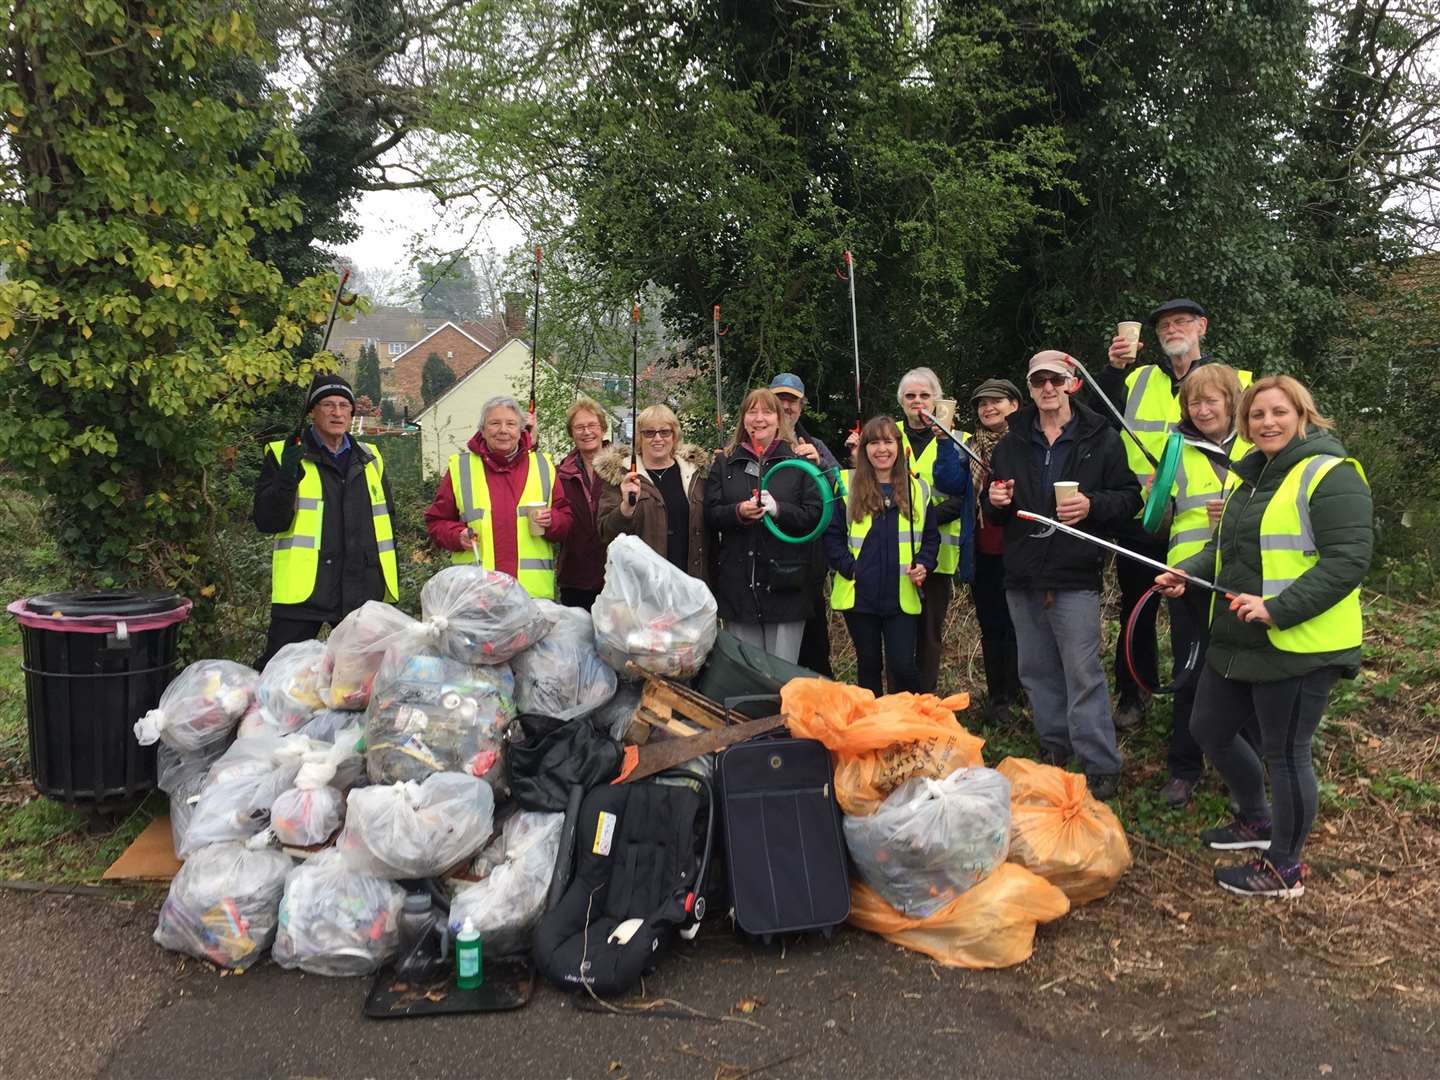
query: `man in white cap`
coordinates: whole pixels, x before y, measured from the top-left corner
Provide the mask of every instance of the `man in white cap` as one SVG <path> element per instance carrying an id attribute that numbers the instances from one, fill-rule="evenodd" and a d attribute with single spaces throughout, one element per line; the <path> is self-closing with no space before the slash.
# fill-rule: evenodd
<path id="1" fill-rule="evenodd" d="M 1121 765 L 1102 660 L 1100 594 L 1105 549 L 1058 531 L 1045 535 L 1040 527 L 1016 516 L 1015 510 L 1028 510 L 1087 531 L 1104 532 L 1136 514 L 1141 506 L 1140 490 L 1119 437 L 1100 415 L 1069 397 L 1077 385 L 1068 355 L 1049 349 L 1033 355 L 1027 367 L 1031 401 L 1010 418 L 1009 430 L 992 451 L 990 484 L 981 497 L 985 518 L 1004 527 L 1005 594 L 1017 635 L 1020 678 L 1030 700 L 1044 759 L 1061 766 L 1075 754 L 1081 759 L 1091 791 L 1097 798 L 1111 798 L 1118 792 Z M 1056 482 L 1074 482 L 1079 488 L 1057 503 Z"/>
<path id="2" fill-rule="evenodd" d="M 355 399 L 348 381 L 336 374 L 315 374 L 307 396 L 307 419 L 290 437 L 267 444 L 253 501 L 253 519 L 260 532 L 272 535 L 272 607 L 265 651 L 255 666 L 260 669 L 284 645 L 317 637 L 325 624 L 333 626 L 367 600 L 398 600 L 398 567 L 392 518 L 394 502 L 377 447 L 349 438 Z"/>

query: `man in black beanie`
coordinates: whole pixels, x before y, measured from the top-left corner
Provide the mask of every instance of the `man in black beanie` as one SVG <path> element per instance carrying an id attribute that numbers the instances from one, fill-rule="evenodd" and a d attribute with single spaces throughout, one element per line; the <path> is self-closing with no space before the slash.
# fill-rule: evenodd
<path id="1" fill-rule="evenodd" d="M 289 438 L 267 444 L 254 499 L 253 518 L 260 532 L 273 535 L 271 615 L 265 651 L 255 666 L 261 669 L 283 645 L 316 637 L 325 624 L 334 625 L 368 600 L 398 600 L 398 570 L 392 516 L 394 504 L 380 452 L 374 445 L 350 440 L 355 398 L 348 381 L 335 374 L 315 374 L 307 395 L 308 424 L 303 422 Z"/>

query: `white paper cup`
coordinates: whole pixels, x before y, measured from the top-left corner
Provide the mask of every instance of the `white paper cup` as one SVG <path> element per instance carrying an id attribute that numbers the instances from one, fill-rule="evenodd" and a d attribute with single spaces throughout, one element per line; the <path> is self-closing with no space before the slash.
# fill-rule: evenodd
<path id="1" fill-rule="evenodd" d="M 1055 501 L 1057 508 L 1062 501 L 1079 493 L 1079 482 L 1069 481 L 1054 482 Z"/>
<path id="2" fill-rule="evenodd" d="M 1125 321 L 1117 324 L 1116 334 L 1131 343 L 1127 354 L 1128 359 L 1135 359 L 1137 355 L 1139 339 L 1141 334 L 1142 324 L 1134 321 Z"/>
<path id="3" fill-rule="evenodd" d="M 529 522 L 529 526 L 531 535 L 537 537 L 543 536 L 546 527 L 538 521 L 538 515 L 547 508 L 543 506 L 531 506 L 526 508 L 525 512 Z"/>
<path id="4" fill-rule="evenodd" d="M 952 430 L 957 407 L 957 403 L 955 399 L 942 398 L 937 400 L 932 414 L 940 425 L 948 431 Z"/>

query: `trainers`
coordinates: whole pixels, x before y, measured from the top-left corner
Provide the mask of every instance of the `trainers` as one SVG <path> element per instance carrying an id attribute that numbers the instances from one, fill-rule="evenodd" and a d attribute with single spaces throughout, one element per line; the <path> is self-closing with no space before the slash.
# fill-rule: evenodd
<path id="1" fill-rule="evenodd" d="M 1117 731 L 1129 730 L 1138 726 L 1143 722 L 1145 715 L 1145 705 L 1141 702 L 1132 700 L 1122 699 L 1118 704 L 1113 716 L 1113 724 Z"/>
<path id="2" fill-rule="evenodd" d="M 1120 783 L 1120 774 L 1087 774 L 1086 779 L 1090 795 L 1098 800 L 1110 800 L 1118 794 Z"/>
<path id="3" fill-rule="evenodd" d="M 1181 808 L 1189 804 L 1199 782 L 1178 777 L 1172 777 L 1161 790 L 1160 795 L 1163 801 L 1172 808 Z"/>
<path id="4" fill-rule="evenodd" d="M 1203 831 L 1201 835 L 1202 842 L 1215 850 L 1240 850 L 1247 849 L 1268 850 L 1271 843 L 1271 825 L 1268 821 L 1251 823 L 1237 816 L 1229 824 Z"/>
<path id="5" fill-rule="evenodd" d="M 1302 863 L 1287 867 L 1278 867 L 1263 857 L 1250 863 L 1238 866 L 1217 867 L 1214 872 L 1215 883 L 1223 889 L 1239 895 L 1290 898 L 1302 896 L 1305 890 L 1304 879 L 1308 873 L 1308 867 Z"/>

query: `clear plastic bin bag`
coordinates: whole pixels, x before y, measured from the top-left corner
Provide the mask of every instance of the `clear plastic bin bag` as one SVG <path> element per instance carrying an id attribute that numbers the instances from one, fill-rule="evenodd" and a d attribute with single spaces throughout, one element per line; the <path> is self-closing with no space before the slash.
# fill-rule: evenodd
<path id="1" fill-rule="evenodd" d="M 319 693 L 318 683 L 320 668 L 325 652 L 325 644 L 315 639 L 284 645 L 266 665 L 260 676 L 255 698 L 269 721 L 285 732 L 292 732 L 300 728 L 319 710 L 326 706 Z"/>
<path id="2" fill-rule="evenodd" d="M 438 572 L 421 589 L 422 615 L 442 654 L 465 664 L 502 664 L 542 639 L 550 631 L 550 623 L 517 580 L 505 574 L 477 566 L 454 565 Z"/>
<path id="3" fill-rule="evenodd" d="M 515 715 L 513 699 L 514 678 L 508 665 L 468 665 L 452 659 L 430 655 L 412 655 L 393 649 L 379 672 L 365 720 L 366 761 L 369 777 L 375 784 L 423 779 L 435 772 L 461 772 L 484 779 L 501 799 L 509 793 L 504 763 L 506 733 Z"/>
<path id="4" fill-rule="evenodd" d="M 188 665 L 164 690 L 157 705 L 136 722 L 133 731 L 140 745 L 151 745 L 158 740 L 182 754 L 195 755 L 226 743 L 243 717 L 254 703 L 259 676 L 253 669 L 229 660 L 207 659 Z"/>
<path id="5" fill-rule="evenodd" d="M 352 867 L 390 879 L 424 878 L 441 875 L 475 854 L 491 838 L 495 800 L 491 788 L 477 777 L 444 771 L 430 775 L 421 783 L 409 782 L 355 789 L 348 794 L 345 824 L 336 843 Z"/>
<path id="6" fill-rule="evenodd" d="M 593 623 L 590 614 L 582 609 L 567 607 L 540 599 L 537 604 L 552 626 L 549 633 L 535 645 L 515 656 L 511 663 L 515 678 L 515 700 L 518 711 L 568 720 L 587 713 L 603 705 L 614 696 L 617 686 L 616 674 L 600 657 L 596 649 Z"/>
<path id="7" fill-rule="evenodd" d="M 607 551 L 605 584 L 591 611 L 598 655 L 624 678 L 628 661 L 651 673 L 683 679 L 696 675 L 714 646 L 717 632 L 717 604 L 706 583 L 679 570 L 637 537 L 626 533 L 612 541 Z"/>
<path id="8" fill-rule="evenodd" d="M 940 780 L 920 776 L 906 781 L 889 794 L 871 816 L 844 816 L 845 835 L 852 861 L 861 878 L 895 909 L 907 917 L 926 918 L 987 877 L 1007 858 L 1011 822 L 1009 781 L 992 769 L 980 767 L 959 770 Z"/>
<path id="9" fill-rule="evenodd" d="M 253 964 L 273 940 L 278 908 L 292 860 L 280 851 L 268 848 L 252 849 L 241 843 L 229 842 L 206 846 L 187 860 L 176 875 L 160 913 L 153 939 L 165 949 L 187 953 L 225 968 L 242 970 Z"/>
<path id="10" fill-rule="evenodd" d="M 409 640 L 422 640 L 429 636 L 424 625 L 391 605 L 372 599 L 347 615 L 332 631 L 327 639 L 317 678 L 317 690 L 325 705 L 332 709 L 356 711 L 365 709 L 369 702 L 373 683 L 386 653 L 391 647 Z"/>
<path id="11" fill-rule="evenodd" d="M 282 967 L 325 976 L 358 976 L 372 973 L 397 954 L 399 947 L 399 921 L 405 891 L 391 881 L 352 868 L 337 849 L 330 849 L 317 854 L 289 873 L 278 913 L 278 927 L 272 957 Z"/>
<path id="12" fill-rule="evenodd" d="M 487 870 L 481 881 L 464 886 L 452 899 L 449 918 L 452 931 L 458 932 L 468 918 L 479 932 L 487 953 L 498 957 L 526 952 L 544 909 L 559 849 L 565 814 L 521 811 L 508 818 L 495 842 L 504 852 L 497 862 L 484 851 L 480 858 Z"/>

